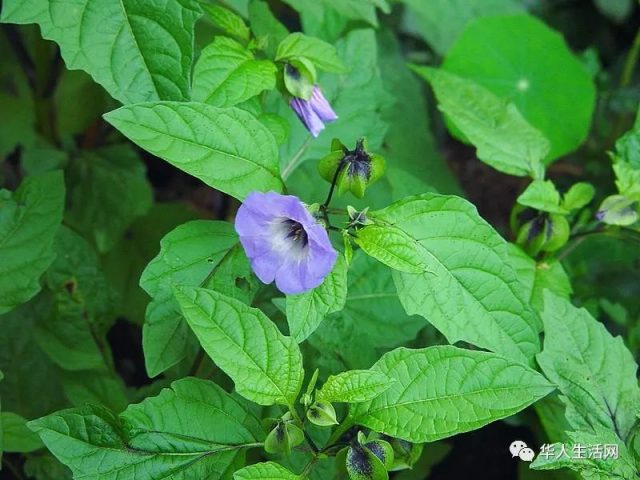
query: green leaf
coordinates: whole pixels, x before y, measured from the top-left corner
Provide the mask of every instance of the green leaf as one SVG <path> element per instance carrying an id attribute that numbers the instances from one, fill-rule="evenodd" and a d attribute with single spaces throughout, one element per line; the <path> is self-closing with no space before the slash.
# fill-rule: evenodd
<path id="1" fill-rule="evenodd" d="M 119 416 L 103 407 L 88 405 L 78 409 L 64 410 L 29 423 L 29 427 L 37 433 L 45 444 L 60 461 L 71 468 L 75 477 L 90 480 L 115 480 L 123 478 L 173 478 L 178 479 L 201 478 L 231 478 L 230 468 L 234 468 L 238 458 L 246 447 L 257 446 L 264 436 L 260 422 L 241 404 L 213 383 L 198 379 L 188 378 L 173 383 L 171 389 L 165 389 L 156 397 L 149 398 L 139 404 L 131 406 Z"/>
<path id="2" fill-rule="evenodd" d="M 279 44 L 276 55 L 276 61 L 283 61 L 294 60 L 300 57 L 306 58 L 312 62 L 314 66 L 321 70 L 338 73 L 346 73 L 347 69 L 340 59 L 334 46 L 317 38 L 307 36 L 298 32 L 289 35 Z"/>
<path id="3" fill-rule="evenodd" d="M 477 83 L 501 99 L 511 101 L 524 119 L 547 138 L 551 146 L 545 160 L 545 164 L 574 150 L 583 142 L 589 131 L 595 104 L 596 90 L 590 74 L 581 61 L 571 51 L 562 37 L 533 16 L 523 15 L 484 17 L 469 25 L 448 52 L 442 66 L 446 71 Z M 558 128 L 558 119 L 562 119 L 562 128 Z"/>
<path id="4" fill-rule="evenodd" d="M 0 444 L 5 452 L 11 452 L 26 453 L 41 449 L 43 445 L 38 436 L 28 429 L 26 425 L 27 420 L 21 416 L 10 412 L 2 412 L 0 415 L 0 430 L 4 436 L 3 440 Z"/>
<path id="5" fill-rule="evenodd" d="M 217 27 L 223 32 L 228 35 L 233 36 L 246 43 L 250 38 L 250 31 L 241 17 L 232 11 L 219 5 L 205 4 L 200 5 L 204 11 L 209 17 L 216 27 Z"/>
<path id="6" fill-rule="evenodd" d="M 251 0 L 249 4 L 249 23 L 254 35 L 258 38 L 264 39 L 266 43 L 266 51 L 270 59 L 276 56 L 277 46 L 289 33 L 287 29 L 272 13 L 267 3 L 261 0 Z"/>
<path id="7" fill-rule="evenodd" d="M 410 29 L 418 32 L 425 40 L 442 57 L 469 23 L 480 17 L 498 15 L 518 13 L 523 11 L 523 6 L 516 0 L 430 0 L 426 3 L 422 0 L 400 0 L 409 8 L 404 17 Z"/>
<path id="8" fill-rule="evenodd" d="M 89 0 L 76 0 L 71 4 L 52 4 L 47 0 L 7 0 L 4 5 L 0 21 L 21 24 L 39 23 L 43 37 L 57 42 L 68 69 L 80 69 L 86 71 L 116 99 L 125 104 L 154 100 L 185 100 L 189 98 L 190 77 L 194 42 L 194 25 L 200 14 L 197 3 L 186 0 L 152 0 L 141 2 L 130 0 L 102 3 L 98 7 Z"/>
<path id="9" fill-rule="evenodd" d="M 107 252 L 121 239 L 127 229 L 135 219 L 148 211 L 152 203 L 152 189 L 146 178 L 146 169 L 139 157 L 129 145 L 108 146 L 93 152 L 87 152 L 74 159 L 68 170 L 67 178 L 68 184 L 68 209 L 65 218 L 68 224 L 88 238 L 92 239 L 100 252 Z"/>
<path id="10" fill-rule="evenodd" d="M 479 428 L 489 423 L 516 413 L 551 392 L 554 388 L 540 374 L 524 366 L 492 353 L 466 350 L 451 346 L 438 346 L 417 350 L 400 348 L 386 354 L 371 368 L 395 380 L 385 392 L 370 402 L 356 405 L 349 414 L 352 421 L 378 432 L 413 442 L 429 442 Z"/>
<path id="11" fill-rule="evenodd" d="M 477 213 L 476 209 L 467 201 L 457 197 L 426 194 L 401 200 L 384 209 L 370 214 L 373 218 L 402 230 L 420 244 L 429 256 L 428 272 L 414 274 L 394 271 L 393 274 L 399 297 L 407 313 L 421 315 L 445 335 L 450 343 L 464 341 L 486 348 L 523 363 L 532 363 L 534 355 L 540 350 L 539 341 L 540 321 L 527 304 L 513 268 L 507 263 L 508 255 L 507 244 Z"/>
<path id="12" fill-rule="evenodd" d="M 52 454 L 45 450 L 36 454 L 29 455 L 26 459 L 24 465 L 24 471 L 27 476 L 36 480 L 72 480 L 72 474 L 70 470 L 56 459 Z"/>
<path id="13" fill-rule="evenodd" d="M 54 259 L 52 248 L 53 239 L 61 223 L 64 203 L 64 184 L 61 170 L 40 175 L 27 177 L 13 195 L 7 190 L 0 190 L 0 259 L 0 314 L 8 311 L 30 299 L 40 291 L 39 278 Z"/>
<path id="14" fill-rule="evenodd" d="M 264 90 L 269 90 L 275 88 L 276 82 L 276 66 L 269 60 L 256 60 L 251 52 L 234 40 L 223 37 L 217 37 L 211 44 L 204 48 L 195 66 L 194 75 L 192 100 L 220 107 L 230 107 L 243 102 L 259 94 Z"/>
<path id="15" fill-rule="evenodd" d="M 300 294 L 287 296 L 286 307 L 286 314 L 291 336 L 299 343 L 303 341 L 317 329 L 327 315 L 341 311 L 345 305 L 347 293 L 347 265 L 343 258 L 340 254 L 332 271 L 324 280 L 321 285 L 310 291 Z"/>
<path id="16" fill-rule="evenodd" d="M 632 225 L 640 219 L 640 215 L 638 211 L 639 201 L 633 200 L 621 195 L 612 195 L 605 198 L 598 209 L 597 217 L 604 223 L 609 225 L 626 226 Z"/>
<path id="17" fill-rule="evenodd" d="M 275 325 L 260 310 L 252 308 L 237 300 L 213 291 L 188 287 L 177 287 L 175 293 L 185 318 L 195 333 L 203 348 L 216 364 L 234 380 L 237 392 L 246 398 L 261 405 L 283 404 L 290 405 L 294 403 L 302 384 L 303 377 L 302 356 L 294 339 L 281 334 Z"/>
<path id="18" fill-rule="evenodd" d="M 636 377 L 637 365 L 620 337 L 613 338 L 603 325 L 595 320 L 586 310 L 573 307 L 569 301 L 546 291 L 542 316 L 545 329 L 544 347 L 537 360 L 546 376 L 557 385 L 567 406 L 567 418 L 576 429 L 595 432 L 599 428 L 615 432 L 622 441 L 626 441 L 635 423 L 640 403 L 640 390 Z"/>
<path id="19" fill-rule="evenodd" d="M 526 121 L 513 103 L 502 100 L 486 88 L 475 82 L 447 72 L 447 71 L 424 67 L 413 67 L 416 72 L 430 82 L 438 101 L 440 109 L 476 148 L 478 158 L 484 162 L 502 172 L 519 176 L 529 175 L 536 178 L 540 175 L 541 163 L 549 152 L 549 142 L 542 133 Z"/>
<path id="20" fill-rule="evenodd" d="M 322 401 L 329 402 L 359 403 L 372 400 L 387 390 L 394 381 L 385 375 L 377 371 L 367 370 L 351 370 L 329 377 L 317 394 Z"/>
<path id="21" fill-rule="evenodd" d="M 259 463 L 245 467 L 235 472 L 233 476 L 234 480 L 296 480 L 300 478 L 284 467 L 274 462 L 266 462 L 262 463 Z"/>
<path id="22" fill-rule="evenodd" d="M 185 358 L 191 348 L 196 342 L 181 314 L 177 303 L 173 297 L 172 287 L 176 285 L 193 286 L 201 286 L 220 278 L 224 293 L 242 298 L 243 291 L 235 287 L 237 278 L 250 278 L 248 263 L 244 258 L 245 268 L 235 262 L 236 255 L 243 253 L 238 250 L 238 238 L 232 225 L 228 222 L 197 220 L 181 225 L 166 235 L 160 242 L 160 251 L 145 269 L 140 280 L 140 285 L 153 299 L 147 309 L 145 323 L 143 330 L 143 345 L 146 369 L 150 376 L 156 376 Z M 226 264 L 239 265 L 231 272 L 226 268 Z"/>
<path id="23" fill-rule="evenodd" d="M 387 267 L 362 252 L 356 251 L 349 269 L 347 301 L 343 310 L 329 316 L 309 338 L 309 342 L 321 353 L 316 359 L 311 355 L 310 360 L 317 360 L 320 369 L 333 373 L 338 373 L 347 369 L 364 369 L 369 367 L 388 349 L 414 339 L 425 322 L 421 317 L 408 315 L 401 306 L 392 277 Z"/>
<path id="24" fill-rule="evenodd" d="M 564 195 L 562 206 L 567 210 L 577 210 L 586 206 L 593 198 L 595 194 L 595 188 L 591 184 L 584 182 L 578 182 L 570 187 L 570 188 Z"/>
<path id="25" fill-rule="evenodd" d="M 402 272 L 417 274 L 429 271 L 423 259 L 428 254 L 416 240 L 400 229 L 392 226 L 370 225 L 358 231 L 354 242 L 366 253 L 389 267 Z"/>
<path id="26" fill-rule="evenodd" d="M 247 112 L 234 108 L 223 109 L 198 103 L 157 102 L 122 107 L 105 115 L 105 119 L 136 144 L 184 171 L 198 178 L 208 185 L 241 200 L 251 191 L 260 190 L 282 191 L 283 186 L 279 176 L 277 147 L 273 136 L 257 119 Z"/>
<path id="27" fill-rule="evenodd" d="M 620 442 L 614 433 L 600 428 L 596 433 L 580 431 L 574 432 L 567 432 L 570 442 L 551 444 L 549 454 L 540 453 L 530 467 L 535 470 L 553 470 L 565 467 L 580 473 L 581 477 L 588 480 L 634 480 L 638 478 L 638 473 L 633 457 L 624 444 Z M 608 451 L 606 459 L 604 454 L 605 444 L 608 448 L 615 446 L 617 453 L 615 457 L 611 456 L 612 452 Z M 598 449 L 599 453 L 593 459 L 594 446 Z M 577 454 L 585 456 L 583 458 L 574 458 Z M 561 453 L 564 446 L 567 455 Z"/>
<path id="28" fill-rule="evenodd" d="M 566 214 L 568 212 L 565 208 L 560 206 L 560 195 L 552 181 L 546 180 L 535 180 L 529 184 L 523 193 L 517 198 L 517 202 L 522 205 L 530 207 L 536 210 L 552 213 Z"/>
<path id="29" fill-rule="evenodd" d="M 616 23 L 621 24 L 626 20 L 633 11 L 634 7 L 634 0 L 594 0 L 595 5 L 601 13 Z"/>

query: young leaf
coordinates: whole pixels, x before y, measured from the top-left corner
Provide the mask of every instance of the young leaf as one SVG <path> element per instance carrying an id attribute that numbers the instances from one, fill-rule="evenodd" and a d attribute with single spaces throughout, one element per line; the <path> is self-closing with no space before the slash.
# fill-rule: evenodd
<path id="1" fill-rule="evenodd" d="M 53 260 L 52 243 L 62 219 L 65 192 L 62 171 L 56 171 L 36 176 L 27 177 L 15 193 L 0 189 L 0 270 L 0 314 L 5 313 L 36 295 L 40 290 L 39 278 Z"/>
<path id="2" fill-rule="evenodd" d="M 439 108 L 477 149 L 477 157 L 484 162 L 502 172 L 518 176 L 529 175 L 536 179 L 540 176 L 541 164 L 549 152 L 550 145 L 544 135 L 525 120 L 514 105 L 503 100 L 481 85 L 443 70 L 415 66 L 414 71 L 429 81 L 438 100 Z"/>
<path id="3" fill-rule="evenodd" d="M 238 263 L 233 263 L 235 271 L 227 271 L 226 265 L 236 257 L 235 252 L 238 248 L 238 238 L 232 225 L 228 222 L 196 220 L 181 225 L 166 235 L 160 242 L 160 251 L 145 269 L 140 280 L 140 286 L 153 298 L 147 309 L 143 333 L 143 345 L 146 369 L 150 376 L 156 376 L 177 363 L 187 355 L 190 346 L 196 343 L 188 326 L 181 315 L 178 304 L 173 297 L 172 285 L 201 286 L 211 281 L 217 282 L 217 277 L 221 279 L 219 286 L 223 292 L 229 295 L 239 296 L 243 292 L 235 287 L 237 278 L 250 278 L 248 263 L 244 257 L 244 268 Z"/>
<path id="4" fill-rule="evenodd" d="M 372 400 L 388 389 L 394 381 L 385 375 L 377 371 L 367 370 L 353 370 L 330 376 L 318 392 L 316 396 L 326 402 L 360 403 Z"/>
<path id="5" fill-rule="evenodd" d="M 314 66 L 319 69 L 337 73 L 343 73 L 348 71 L 338 56 L 334 46 L 317 38 L 307 36 L 298 32 L 289 35 L 279 44 L 276 55 L 276 61 L 281 61 L 294 60 L 300 57 L 306 58 L 312 62 Z"/>
<path id="6" fill-rule="evenodd" d="M 275 88 L 276 82 L 276 67 L 270 60 L 256 60 L 250 51 L 232 39 L 218 36 L 210 45 L 204 48 L 195 66 L 194 74 L 192 99 L 218 107 L 230 107 L 241 103 L 259 94 L 264 90 L 269 90 Z"/>
<path id="7" fill-rule="evenodd" d="M 290 406 L 294 403 L 303 381 L 302 356 L 295 340 L 281 334 L 273 322 L 260 311 L 234 299 L 213 291 L 188 287 L 177 287 L 175 291 L 176 298 L 187 321 L 195 333 L 203 348 L 216 364 L 234 380 L 237 392 L 246 398 L 261 405 L 281 404 Z"/>
<path id="8" fill-rule="evenodd" d="M 253 116 L 245 111 L 234 108 L 223 109 L 199 103 L 156 102 L 126 106 L 105 114 L 104 118 L 139 146 L 201 180 L 208 185 L 242 200 L 249 192 L 257 190 L 269 190 L 282 191 L 283 186 L 279 175 L 277 146 L 271 133 Z"/>
<path id="9" fill-rule="evenodd" d="M 506 242 L 478 215 L 475 207 L 459 197 L 425 194 L 398 201 L 382 211 L 370 213 L 371 217 L 401 229 L 421 245 L 430 257 L 428 272 L 416 274 L 393 271 L 393 275 L 399 297 L 407 313 L 421 315 L 443 333 L 451 343 L 462 340 L 498 352 L 511 359 L 524 363 L 532 363 L 534 355 L 540 350 L 539 341 L 540 321 L 525 301 L 514 270 L 506 262 L 508 255 Z"/>
<path id="10" fill-rule="evenodd" d="M 206 4 L 202 4 L 201 7 L 215 25 L 226 34 L 233 36 L 246 43 L 250 38 L 250 31 L 241 17 L 232 11 L 219 5 Z"/>
<path id="11" fill-rule="evenodd" d="M 194 25 L 201 13 L 197 3 L 180 0 L 125 0 L 95 4 L 89 0 L 76 0 L 72 3 L 52 3 L 48 0 L 6 0 L 0 21 L 23 24 L 38 23 L 44 38 L 55 41 L 60 47 L 61 53 L 68 68 L 85 70 L 116 99 L 125 104 L 154 100 L 185 100 L 189 98 L 190 80 L 194 42 Z"/>
<path id="12" fill-rule="evenodd" d="M 332 272 L 326 277 L 321 285 L 311 291 L 296 295 L 287 296 L 286 305 L 286 314 L 291 337 L 295 338 L 298 343 L 302 342 L 317 329 L 327 315 L 341 311 L 345 305 L 347 293 L 347 267 L 344 258 L 339 255 Z"/>
<path id="13" fill-rule="evenodd" d="M 560 195 L 552 181 L 546 180 L 534 180 L 517 199 L 518 204 L 530 207 L 534 209 L 551 213 L 555 213 L 564 214 L 569 212 L 566 209 L 560 206 Z"/>
<path id="14" fill-rule="evenodd" d="M 290 471 L 282 466 L 274 462 L 266 462 L 262 463 L 259 463 L 245 467 L 235 472 L 233 476 L 234 480 L 298 480 L 300 477 L 294 474 Z"/>
<path id="15" fill-rule="evenodd" d="M 26 453 L 41 449 L 43 445 L 38 436 L 26 427 L 27 420 L 21 416 L 10 412 L 0 412 L 0 440 L 0 451 Z"/>
<path id="16" fill-rule="evenodd" d="M 424 251 L 421 245 L 403 231 L 393 226 L 371 225 L 358 231 L 355 243 L 361 247 L 363 251 L 389 267 L 402 272 L 420 274 L 430 270 L 425 263 L 428 258 L 428 253 Z"/>
<path id="17" fill-rule="evenodd" d="M 611 336 L 603 325 L 595 320 L 586 310 L 573 307 L 568 299 L 561 298 L 547 291 L 544 297 L 544 310 L 542 314 L 545 330 L 544 347 L 537 360 L 546 376 L 557 385 L 567 405 L 567 418 L 576 429 L 590 431 L 600 428 L 615 432 L 622 441 L 626 441 L 635 423 L 640 403 L 640 394 L 636 374 L 638 367 L 631 354 L 624 345 L 622 338 Z"/>
<path id="18" fill-rule="evenodd" d="M 584 182 L 579 182 L 575 184 L 565 193 L 562 206 L 567 210 L 577 210 L 587 205 L 593 198 L 595 194 L 595 188 L 591 184 Z"/>
<path id="19" fill-rule="evenodd" d="M 252 0 L 249 4 L 249 24 L 255 36 L 260 39 L 264 39 L 266 46 L 266 52 L 271 59 L 276 55 L 277 45 L 290 33 L 287 29 L 272 13 L 267 3 L 261 0 Z"/>
<path id="20" fill-rule="evenodd" d="M 103 407 L 88 405 L 78 409 L 63 410 L 29 423 L 29 427 L 37 433 L 45 444 L 60 461 L 71 468 L 75 477 L 90 480 L 118 480 L 124 478 L 228 478 L 244 449 L 260 445 L 264 435 L 260 422 L 237 401 L 212 382 L 190 378 L 173 382 L 171 389 L 165 389 L 156 397 L 149 398 L 139 404 L 131 406 L 119 416 Z"/>
<path id="21" fill-rule="evenodd" d="M 400 348 L 386 354 L 371 368 L 395 380 L 387 390 L 370 402 L 358 404 L 351 409 L 350 417 L 353 422 L 370 428 L 375 431 L 416 443 L 433 441 L 478 428 L 496 420 L 507 417 L 521 410 L 551 392 L 554 388 L 540 374 L 525 366 L 492 353 L 466 350 L 451 346 L 438 346 L 417 350 Z"/>

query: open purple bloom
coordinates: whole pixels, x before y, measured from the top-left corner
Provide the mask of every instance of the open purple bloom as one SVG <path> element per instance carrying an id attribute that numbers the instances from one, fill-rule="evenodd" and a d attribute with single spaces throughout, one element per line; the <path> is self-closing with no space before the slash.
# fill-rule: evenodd
<path id="1" fill-rule="evenodd" d="M 321 131 L 325 128 L 325 124 L 334 121 L 338 118 L 336 114 L 318 86 L 315 85 L 311 96 L 309 100 L 305 100 L 294 96 L 290 101 L 290 105 L 298 117 L 313 136 L 317 137 Z"/>
<path id="2" fill-rule="evenodd" d="M 253 192 L 247 196 L 236 215 L 235 228 L 253 269 L 259 279 L 266 284 L 275 281 L 277 288 L 285 294 L 298 294 L 317 287 L 331 271 L 338 255 L 331 245 L 326 229 L 316 221 L 297 197 L 284 195 L 273 192 Z"/>

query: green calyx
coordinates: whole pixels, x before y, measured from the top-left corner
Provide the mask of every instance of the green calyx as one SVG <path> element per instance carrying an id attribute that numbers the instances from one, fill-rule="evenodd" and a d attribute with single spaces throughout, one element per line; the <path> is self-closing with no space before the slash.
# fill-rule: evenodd
<path id="1" fill-rule="evenodd" d="M 511 225 L 514 232 L 516 232 L 516 243 L 523 248 L 528 255 L 535 256 L 542 252 L 552 252 L 556 251 L 565 245 L 569 239 L 570 231 L 570 227 L 567 218 L 561 214 L 542 212 L 529 208 L 523 207 L 518 205 L 513 209 L 511 217 Z"/>
<path id="2" fill-rule="evenodd" d="M 335 410 L 331 403 L 327 402 L 317 401 L 307 410 L 307 417 L 310 422 L 318 426 L 325 427 L 333 426 L 338 424 Z"/>
<path id="3" fill-rule="evenodd" d="M 290 454 L 292 449 L 304 441 L 304 433 L 299 427 L 292 423 L 281 418 L 269 433 L 264 443 L 264 448 L 267 453 L 277 454 L 279 453 Z"/>
<path id="4" fill-rule="evenodd" d="M 301 98 L 308 101 L 311 98 L 316 80 L 317 74 L 314 65 L 305 58 L 301 57 L 289 61 L 284 65 L 283 74 L 284 85 L 288 93 L 295 97 Z"/>
<path id="5" fill-rule="evenodd" d="M 367 187 L 381 178 L 385 170 L 385 159 L 381 156 L 367 152 L 366 140 L 362 139 L 357 142 L 354 150 L 348 150 L 339 140 L 333 139 L 331 152 L 318 163 L 318 170 L 321 176 L 330 183 L 335 182 L 339 195 L 349 191 L 358 198 L 363 198 Z"/>

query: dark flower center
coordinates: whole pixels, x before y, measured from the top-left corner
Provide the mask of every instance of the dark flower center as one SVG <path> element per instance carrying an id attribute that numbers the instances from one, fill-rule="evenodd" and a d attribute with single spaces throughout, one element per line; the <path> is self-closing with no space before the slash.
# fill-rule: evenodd
<path id="1" fill-rule="evenodd" d="M 308 242 L 308 236 L 301 223 L 290 219 L 288 219 L 283 222 L 285 224 L 286 232 L 287 232 L 285 238 L 292 240 L 297 246 L 303 247 L 307 246 Z"/>
<path id="2" fill-rule="evenodd" d="M 347 174 L 351 177 L 358 176 L 369 179 L 371 174 L 371 158 L 367 152 L 365 151 L 363 141 L 359 140 L 356 145 L 356 148 L 345 155 L 344 161 L 347 165 Z"/>
<path id="3" fill-rule="evenodd" d="M 301 78 L 301 74 L 298 69 L 289 63 L 288 62 L 285 66 L 285 74 L 295 80 L 299 80 Z"/>

